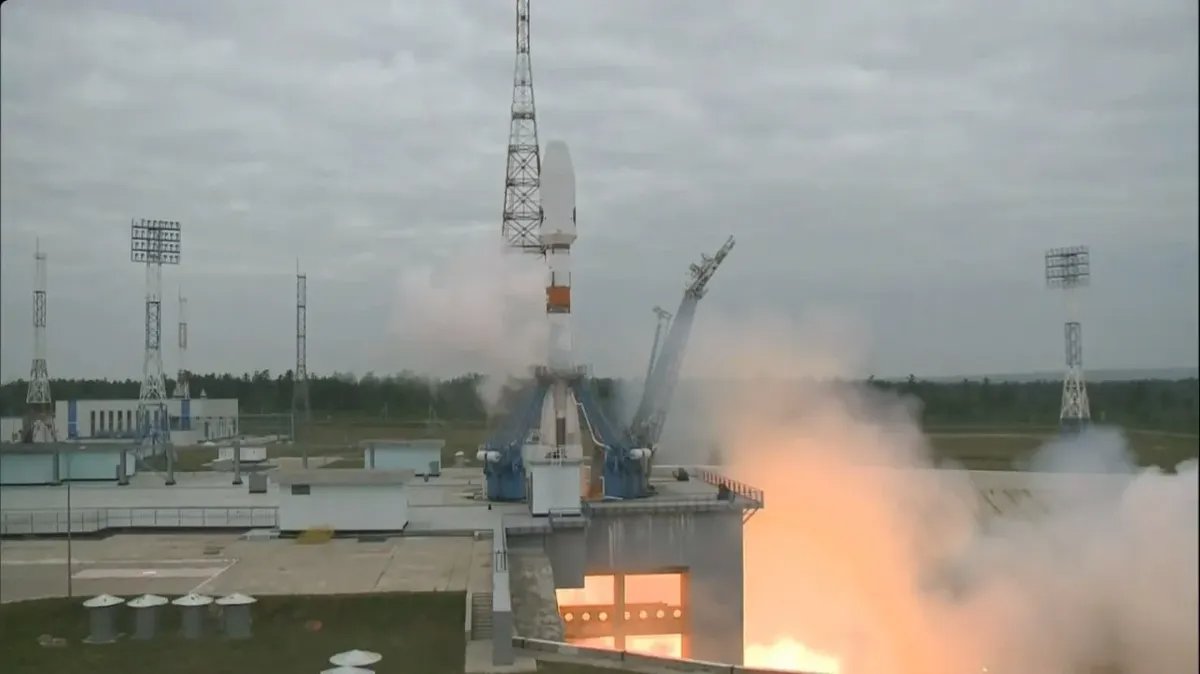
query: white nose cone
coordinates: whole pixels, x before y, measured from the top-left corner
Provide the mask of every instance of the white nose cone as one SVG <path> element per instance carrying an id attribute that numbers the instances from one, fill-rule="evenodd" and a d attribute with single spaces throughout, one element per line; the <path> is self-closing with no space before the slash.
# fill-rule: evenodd
<path id="1" fill-rule="evenodd" d="M 572 162 L 567 145 L 561 141 L 548 141 L 545 147 L 541 168 L 540 183 L 543 218 L 540 230 L 540 242 L 545 246 L 569 246 L 576 239 L 575 205 L 575 176 Z"/>

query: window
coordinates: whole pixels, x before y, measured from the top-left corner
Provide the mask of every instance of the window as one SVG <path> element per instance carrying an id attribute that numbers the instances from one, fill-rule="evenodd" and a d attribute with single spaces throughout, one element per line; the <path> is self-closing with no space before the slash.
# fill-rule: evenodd
<path id="1" fill-rule="evenodd" d="M 110 432 L 115 429 L 114 422 L 114 410 L 109 410 L 107 414 L 107 427 Z"/>
<path id="2" fill-rule="evenodd" d="M 121 433 L 124 429 L 124 416 L 121 411 L 117 411 L 116 416 L 116 430 Z"/>
<path id="3" fill-rule="evenodd" d="M 96 413 L 93 409 L 90 413 L 90 434 L 94 434 L 98 429 L 96 421 Z"/>
<path id="4" fill-rule="evenodd" d="M 132 410 L 126 410 L 126 427 L 130 430 L 134 430 L 133 421 L 133 414 Z"/>
<path id="5" fill-rule="evenodd" d="M 310 495 L 310 485 L 304 484 L 295 484 L 291 486 L 291 495 Z"/>

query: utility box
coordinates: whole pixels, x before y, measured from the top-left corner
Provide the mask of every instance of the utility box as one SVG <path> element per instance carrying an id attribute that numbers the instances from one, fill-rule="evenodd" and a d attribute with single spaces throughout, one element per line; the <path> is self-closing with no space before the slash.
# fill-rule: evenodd
<path id="1" fill-rule="evenodd" d="M 251 607 L 257 600 L 252 597 L 238 593 L 234 593 L 216 600 L 216 604 L 222 607 L 222 619 L 225 636 L 232 639 L 250 639 L 252 622 Z"/>
<path id="2" fill-rule="evenodd" d="M 145 594 L 127 602 L 127 605 L 133 610 L 134 622 L 133 638 L 141 640 L 151 639 L 157 634 L 158 613 L 160 607 L 168 603 L 167 598 L 151 594 Z"/>
<path id="3" fill-rule="evenodd" d="M 199 639 L 203 634 L 204 615 L 213 601 L 212 597 L 191 593 L 176 599 L 171 603 L 180 608 L 181 626 L 184 638 L 191 639 Z"/>
<path id="4" fill-rule="evenodd" d="M 85 642 L 93 644 L 102 644 L 114 642 L 117 638 L 116 625 L 116 616 L 118 608 L 125 603 L 123 599 L 111 595 L 101 594 L 83 602 L 83 606 L 89 611 L 89 634 Z"/>
<path id="5" fill-rule="evenodd" d="M 530 483 L 530 505 L 531 513 L 536 516 L 557 515 L 579 515 L 582 511 L 581 485 L 582 481 L 582 459 L 553 459 L 551 460 L 531 461 L 526 464 Z"/>
<path id="6" fill-rule="evenodd" d="M 265 446 L 242 446 L 240 449 L 240 456 L 239 461 L 244 464 L 253 464 L 265 462 L 267 458 L 267 451 Z M 217 461 L 222 462 L 233 462 L 235 457 L 235 448 L 231 446 L 223 446 L 218 448 L 218 454 Z"/>

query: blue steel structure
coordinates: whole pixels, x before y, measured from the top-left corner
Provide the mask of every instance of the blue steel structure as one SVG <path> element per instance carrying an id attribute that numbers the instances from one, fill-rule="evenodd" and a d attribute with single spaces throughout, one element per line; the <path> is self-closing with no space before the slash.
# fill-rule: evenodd
<path id="1" fill-rule="evenodd" d="M 736 242 L 731 235 L 713 256 L 702 255 L 700 262 L 689 265 L 689 280 L 660 350 L 654 354 L 658 342 L 657 333 L 642 397 L 633 418 L 624 429 L 618 430 L 609 422 L 586 386 L 577 386 L 577 398 L 585 410 L 588 423 L 599 441 L 605 445 L 604 474 L 604 497 L 625 499 L 646 497 L 652 493 L 649 478 L 654 456 L 678 380 L 684 354 L 699 300 L 706 294 L 708 283 Z M 663 319 L 665 313 L 660 310 L 655 312 Z"/>
<path id="2" fill-rule="evenodd" d="M 658 352 L 652 347 L 651 364 L 640 403 L 633 418 L 628 424 L 618 425 L 608 419 L 587 380 L 582 377 L 571 377 L 570 385 L 585 421 L 603 452 L 603 496 L 607 499 L 635 499 L 653 495 L 649 480 L 654 453 L 659 441 L 676 384 L 699 300 L 705 295 L 708 283 L 735 243 L 732 235 L 713 256 L 703 255 L 700 262 L 691 265 L 684 295 Z M 489 501 L 520 501 L 527 497 L 522 449 L 539 425 L 544 400 L 554 377 L 547 370 L 539 369 L 534 381 L 524 393 L 519 404 L 498 432 L 481 447 Z"/>
<path id="3" fill-rule="evenodd" d="M 488 499 L 492 501 L 522 501 L 527 495 L 522 448 L 539 424 L 543 403 L 551 381 L 538 376 L 523 393 L 516 407 L 498 431 L 484 443 L 481 450 L 487 454 L 484 460 L 484 469 Z M 498 454 L 495 460 L 491 459 Z"/>

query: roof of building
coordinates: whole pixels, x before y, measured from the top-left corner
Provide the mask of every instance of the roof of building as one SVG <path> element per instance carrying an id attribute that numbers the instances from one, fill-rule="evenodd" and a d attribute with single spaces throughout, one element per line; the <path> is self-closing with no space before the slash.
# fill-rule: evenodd
<path id="1" fill-rule="evenodd" d="M 86 442 L 66 442 L 26 443 L 0 442 L 0 454 L 25 454 L 62 452 L 73 453 L 80 453 L 94 451 L 132 450 L 140 445 L 136 442 L 104 441 Z"/>
<path id="2" fill-rule="evenodd" d="M 415 448 L 428 449 L 433 448 L 440 449 L 446 445 L 445 439 L 367 439 L 359 441 L 359 446 L 365 448 L 371 447 L 380 448 L 394 448 L 398 449 Z"/>
<path id="3" fill-rule="evenodd" d="M 408 470 L 326 469 L 281 471 L 274 475 L 274 480 L 282 486 L 301 485 L 355 486 L 380 486 L 401 485 L 414 479 L 414 471 Z"/>

